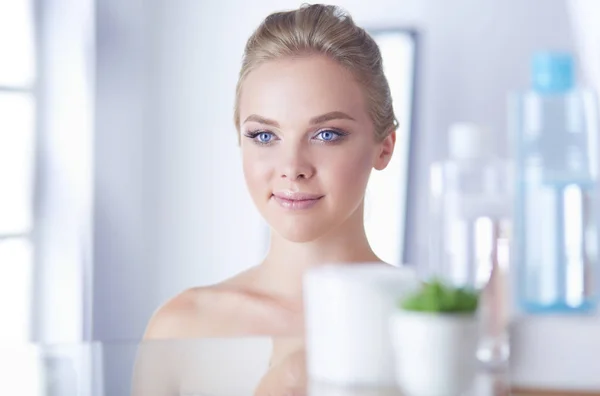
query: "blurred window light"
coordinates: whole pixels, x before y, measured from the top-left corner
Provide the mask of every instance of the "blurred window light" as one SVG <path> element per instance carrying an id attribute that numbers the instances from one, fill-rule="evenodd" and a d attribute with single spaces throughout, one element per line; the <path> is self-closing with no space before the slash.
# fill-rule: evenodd
<path id="1" fill-rule="evenodd" d="M 3 318 L 3 324 L 0 328 L 0 342 L 28 340 L 31 329 L 30 325 L 31 293 L 33 263 L 30 237 L 33 225 L 32 218 L 32 193 L 34 164 L 35 100 L 33 87 L 35 63 L 33 37 L 33 11 L 31 2 L 26 0 L 0 0 L 0 312 Z"/>
<path id="2" fill-rule="evenodd" d="M 0 327 L 0 343 L 15 341 L 27 341 L 30 328 L 30 314 L 32 267 L 32 247 L 30 241 L 26 238 L 9 238 L 0 240 L 0 311 L 3 317 L 3 323 Z"/>
<path id="3" fill-rule="evenodd" d="M 31 94 L 4 92 L 0 91 L 0 235 L 4 234 L 27 233 L 31 226 L 31 199 L 33 163 L 33 138 L 34 118 L 33 99 Z"/>
<path id="4" fill-rule="evenodd" d="M 413 92 L 414 88 L 415 72 L 416 41 L 413 33 L 406 30 L 399 29 L 370 32 L 380 49 L 383 61 L 384 72 L 389 83 L 395 115 L 399 122 L 399 126 L 396 132 L 396 143 L 393 156 L 385 170 L 372 172 L 367 188 L 365 203 L 365 228 L 368 240 L 376 254 L 384 261 L 394 265 L 403 264 L 406 209 L 406 201 L 409 171 L 410 142 L 412 126 Z"/>
<path id="5" fill-rule="evenodd" d="M 34 63 L 35 65 L 33 38 L 33 13 L 31 1 L 25 0 L 0 0 L 0 87 L 11 88 L 25 88 L 30 87 L 34 79 Z"/>

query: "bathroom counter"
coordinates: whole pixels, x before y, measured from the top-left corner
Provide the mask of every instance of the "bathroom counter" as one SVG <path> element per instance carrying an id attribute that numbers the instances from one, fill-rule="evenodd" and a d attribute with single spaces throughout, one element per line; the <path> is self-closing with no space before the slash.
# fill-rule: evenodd
<path id="1" fill-rule="evenodd" d="M 230 338 L 148 342 L 125 341 L 51 344 L 0 345 L 0 395 L 45 396 L 131 396 L 135 381 L 147 382 L 146 391 L 137 394 L 146 396 L 176 394 L 183 396 L 250 396 L 267 369 L 272 345 L 271 338 Z M 600 391 L 585 392 L 575 377 L 562 377 L 560 388 L 532 386 L 522 386 L 513 382 L 513 374 L 504 369 L 493 373 L 481 371 L 467 396 L 600 396 Z M 307 396 L 403 396 L 397 388 L 365 388 L 339 387 L 311 382 Z M 548 391 L 530 390 L 548 388 Z M 178 391 L 173 389 L 173 384 L 177 384 Z M 552 354 L 553 349 L 547 349 L 547 353 Z M 538 359 L 534 364 L 543 364 Z M 595 366 L 600 371 L 600 363 Z M 526 379 L 521 372 L 521 380 Z"/>
<path id="2" fill-rule="evenodd" d="M 507 374 L 504 372 L 495 374 L 485 373 L 481 373 L 470 391 L 463 396 L 571 396 L 600 396 L 600 392 L 583 392 L 559 390 L 524 389 L 512 388 L 511 389 Z M 313 384 L 307 396 L 404 396 L 400 391 L 394 388 L 363 388 L 343 387 L 320 384 Z"/>

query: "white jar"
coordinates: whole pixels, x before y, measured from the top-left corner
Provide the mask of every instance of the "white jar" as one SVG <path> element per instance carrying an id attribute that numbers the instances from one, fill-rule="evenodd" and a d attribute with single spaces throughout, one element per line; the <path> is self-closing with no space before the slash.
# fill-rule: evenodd
<path id="1" fill-rule="evenodd" d="M 304 280 L 304 290 L 307 360 L 308 373 L 311 380 L 341 385 L 394 386 L 394 359 L 389 330 L 389 320 L 400 299 L 419 287 L 418 278 L 412 269 L 372 263 L 368 264 L 350 264 L 330 265 L 313 269 L 306 274 Z"/>

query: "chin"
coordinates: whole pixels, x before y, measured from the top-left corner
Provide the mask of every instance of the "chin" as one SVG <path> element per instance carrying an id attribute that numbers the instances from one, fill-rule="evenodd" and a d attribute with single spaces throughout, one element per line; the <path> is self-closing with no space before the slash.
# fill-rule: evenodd
<path id="1" fill-rule="evenodd" d="M 272 224 L 271 227 L 273 231 L 278 233 L 282 238 L 295 243 L 304 243 L 311 242 L 318 239 L 329 231 L 332 227 L 328 227 L 324 224 L 315 224 L 315 222 L 311 222 L 311 224 L 284 224 L 286 225 L 278 224 Z"/>

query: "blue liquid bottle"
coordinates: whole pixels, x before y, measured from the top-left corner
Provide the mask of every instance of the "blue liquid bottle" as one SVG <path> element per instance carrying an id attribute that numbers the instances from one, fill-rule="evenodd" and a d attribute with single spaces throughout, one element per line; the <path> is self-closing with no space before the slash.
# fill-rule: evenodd
<path id="1" fill-rule="evenodd" d="M 594 93 L 575 86 L 573 58 L 567 53 L 538 53 L 532 59 L 532 90 L 517 95 L 511 109 L 512 127 L 516 144 L 515 259 L 517 301 L 519 308 L 528 313 L 551 313 L 586 312 L 595 309 L 598 299 L 598 192 L 598 132 L 597 103 Z"/>

